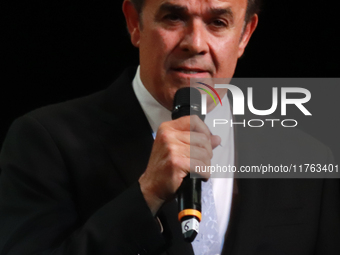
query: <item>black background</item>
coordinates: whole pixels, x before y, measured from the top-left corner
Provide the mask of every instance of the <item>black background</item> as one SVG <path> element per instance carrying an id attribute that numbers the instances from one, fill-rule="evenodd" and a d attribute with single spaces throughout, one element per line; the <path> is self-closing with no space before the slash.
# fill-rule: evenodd
<path id="1" fill-rule="evenodd" d="M 2 80 L 0 97 L 1 107 L 0 144 L 1 145 L 9 126 L 14 119 L 38 107 L 86 95 L 105 88 L 116 78 L 126 66 L 138 64 L 138 51 L 131 46 L 125 25 L 124 17 L 121 11 L 121 1 L 87 1 L 80 4 L 72 2 L 65 3 L 58 1 L 19 1 L 2 4 L 3 16 L 2 42 L 4 43 L 2 50 Z M 234 77 L 339 77 L 340 70 L 338 49 L 340 41 L 338 34 L 338 15 L 335 1 L 323 5 L 320 1 L 294 0 L 278 1 L 266 0 L 263 5 L 258 28 L 252 38 L 244 56 L 240 60 Z M 320 87 L 317 94 L 312 94 L 312 110 L 314 121 L 318 120 L 319 125 L 311 125 L 309 121 L 298 126 L 331 147 L 336 157 L 340 160 L 340 139 L 338 133 L 340 129 L 339 116 L 339 98 L 340 87 L 333 86 L 332 89 Z"/>

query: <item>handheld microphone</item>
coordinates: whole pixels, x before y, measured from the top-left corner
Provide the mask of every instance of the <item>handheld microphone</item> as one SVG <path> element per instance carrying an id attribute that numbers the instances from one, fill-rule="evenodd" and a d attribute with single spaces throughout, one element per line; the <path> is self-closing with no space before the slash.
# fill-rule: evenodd
<path id="1" fill-rule="evenodd" d="M 192 242 L 198 234 L 199 230 L 199 223 L 201 220 L 201 179 L 197 178 L 190 178 L 189 173 L 184 179 L 178 191 L 178 199 L 179 211 L 178 218 L 181 223 L 182 231 L 184 238 L 187 242 Z M 201 114 L 201 94 L 196 88 L 190 87 L 186 87 L 178 90 L 175 95 L 174 99 L 172 115 L 172 120 L 177 119 L 184 116 L 191 115 L 197 115 L 204 121 L 205 116 Z"/>

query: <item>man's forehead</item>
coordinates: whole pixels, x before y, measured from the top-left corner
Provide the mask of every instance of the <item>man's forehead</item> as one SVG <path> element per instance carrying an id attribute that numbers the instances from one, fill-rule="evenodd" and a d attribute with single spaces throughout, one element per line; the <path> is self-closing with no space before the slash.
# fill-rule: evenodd
<path id="1" fill-rule="evenodd" d="M 229 17 L 230 25 L 234 26 L 236 24 L 243 25 L 245 15 L 247 6 L 247 0 L 146 0 L 144 7 L 147 12 L 157 16 L 167 12 L 174 13 L 172 12 L 179 13 L 183 15 L 189 14 L 187 15 L 201 16 L 205 15 L 216 16 L 220 16 Z"/>
<path id="2" fill-rule="evenodd" d="M 165 4 L 169 4 L 181 6 L 196 7 L 207 7 L 205 8 L 214 7 L 223 7 L 238 8 L 242 8 L 240 9 L 246 8 L 247 4 L 247 0 L 145 0 L 145 6 L 148 5 L 152 5 L 160 7 L 161 6 Z"/>

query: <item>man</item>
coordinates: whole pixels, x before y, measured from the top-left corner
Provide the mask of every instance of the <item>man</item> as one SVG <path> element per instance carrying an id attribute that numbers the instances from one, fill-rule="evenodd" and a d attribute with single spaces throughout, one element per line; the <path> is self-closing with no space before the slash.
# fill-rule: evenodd
<path id="1" fill-rule="evenodd" d="M 174 94 L 179 88 L 190 85 L 189 78 L 220 77 L 232 77 L 238 59 L 242 54 L 257 24 L 257 14 L 253 15 L 249 22 L 245 25 L 247 2 L 243 1 L 192 1 L 183 3 L 182 1 L 153 1 L 145 2 L 142 13 L 138 13 L 131 1 L 124 1 L 123 10 L 131 37 L 132 44 L 140 49 L 140 76 L 145 87 L 157 101 L 170 111 L 172 110 Z M 178 131 L 185 131 L 189 129 L 182 127 L 184 119 L 161 126 L 155 141 L 154 149 L 160 151 L 164 149 L 164 144 L 173 143 L 177 145 L 171 152 L 166 149 L 160 159 L 154 159 L 153 154 L 150 159 L 149 166 L 140 181 L 142 191 L 151 209 L 155 213 L 164 202 L 174 195 L 189 168 L 188 142 L 183 150 L 178 144 L 189 138 L 182 138 L 183 133 Z M 170 173 L 162 183 L 155 184 L 160 187 L 153 187 L 155 182 L 146 178 L 150 175 L 159 179 L 159 169 Z M 183 154 L 188 156 L 188 161 L 183 163 L 183 158 L 171 157 L 171 162 L 161 162 L 169 159 L 168 155 L 179 155 Z M 167 191 L 163 189 L 169 184 L 169 176 L 178 181 Z M 198 129 L 210 139 L 210 133 L 202 124 Z M 212 149 L 210 145 L 201 155 L 212 155 Z M 212 137 L 212 147 L 218 146 L 219 142 L 218 138 Z M 209 166 L 209 158 L 204 158 L 203 163 Z M 179 169 L 173 169 L 172 164 L 179 164 Z M 171 169 L 164 169 L 163 165 L 170 165 Z M 204 142 L 201 147 L 207 147 Z M 156 194 L 158 190 L 163 194 Z"/>
<path id="2" fill-rule="evenodd" d="M 110 88 L 87 97 L 40 109 L 18 119 L 11 127 L 1 153 L 0 164 L 2 171 L 0 179 L 0 254 L 193 254 L 193 247 L 183 240 L 180 224 L 177 219 L 177 203 L 174 197 L 185 176 L 193 170 L 190 161 L 197 165 L 209 165 L 216 148 L 221 142 L 221 137 L 211 135 L 206 125 L 197 118 L 191 118 L 191 127 L 187 116 L 174 121 L 169 120 L 174 94 L 179 88 L 189 86 L 190 77 L 232 77 L 236 65 L 257 25 L 258 18 L 252 7 L 253 2 L 244 0 L 165 0 L 146 0 L 141 2 L 124 0 L 123 10 L 131 37 L 132 44 L 140 49 L 140 69 L 128 69 Z M 310 254 L 315 250 L 321 254 L 335 254 L 337 247 L 334 241 L 338 236 L 339 221 L 336 215 L 339 211 L 338 196 L 327 199 L 328 195 L 339 188 L 337 183 L 319 180 L 309 182 L 249 180 L 243 180 L 236 185 L 240 199 L 235 199 L 223 249 L 222 254 L 290 254 L 291 250 L 298 254 Z M 148 95 L 162 112 L 169 111 L 162 122 L 143 108 L 143 93 Z M 243 151 L 253 140 L 252 133 L 240 132 L 239 151 Z M 299 186 L 306 188 L 304 193 L 313 192 L 304 207 L 300 208 Z M 314 153 L 308 153 L 326 160 L 330 153 L 324 147 Z M 122 93 L 126 97 L 117 99 L 116 91 Z M 277 193 L 282 188 L 287 196 Z M 245 156 L 239 155 L 238 160 L 244 160 Z M 220 91 L 220 96 L 224 95 L 227 91 Z M 263 134 L 254 139 L 264 138 Z M 306 207 L 310 215 L 305 215 Z M 213 108 L 211 103 L 208 110 Z"/>

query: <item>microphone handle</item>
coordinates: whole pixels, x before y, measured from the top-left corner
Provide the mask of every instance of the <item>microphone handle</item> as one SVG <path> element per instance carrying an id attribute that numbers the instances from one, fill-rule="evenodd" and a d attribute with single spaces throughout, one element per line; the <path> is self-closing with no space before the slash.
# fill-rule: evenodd
<path id="1" fill-rule="evenodd" d="M 178 200 L 179 212 L 178 216 L 181 223 L 182 232 L 184 236 L 184 239 L 188 242 L 192 242 L 198 234 L 199 230 L 199 223 L 201 220 L 201 179 L 197 178 L 192 178 L 188 175 L 184 178 L 178 193 Z"/>
<path id="2" fill-rule="evenodd" d="M 184 238 L 187 242 L 192 242 L 198 234 L 199 230 L 199 223 L 201 220 L 201 178 L 191 178 L 189 173 L 184 179 L 178 191 L 178 201 L 179 211 L 178 218 L 181 223 L 182 231 Z M 174 100 L 172 115 L 172 119 L 177 119 L 184 116 L 191 115 L 196 115 L 200 117 L 203 122 L 205 116 L 201 114 L 201 95 L 198 89 L 191 87 L 186 87 L 178 90 L 175 95 Z"/>

